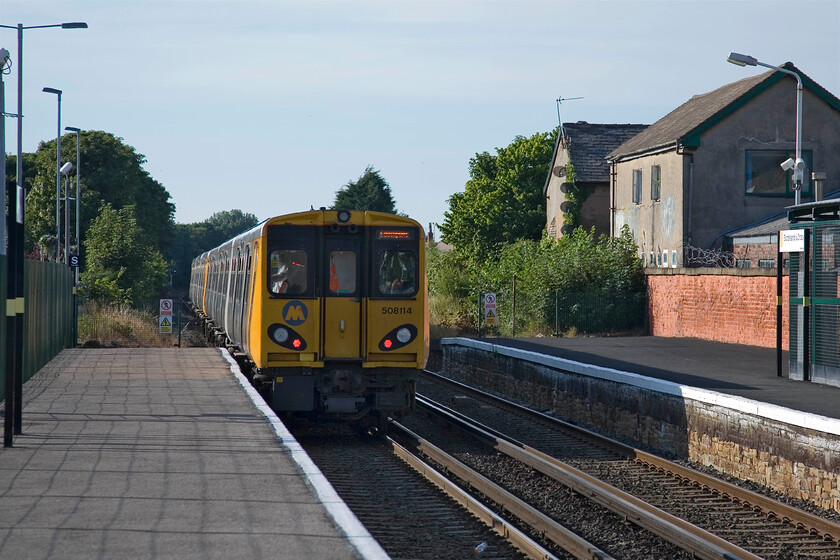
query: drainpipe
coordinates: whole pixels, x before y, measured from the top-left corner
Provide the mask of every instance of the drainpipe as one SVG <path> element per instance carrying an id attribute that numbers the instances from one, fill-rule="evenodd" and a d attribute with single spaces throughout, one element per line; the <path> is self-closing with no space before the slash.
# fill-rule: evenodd
<path id="1" fill-rule="evenodd" d="M 615 205 L 616 177 L 616 164 L 613 160 L 609 162 L 610 176 L 610 237 L 616 237 L 615 224 L 615 219 L 616 209 Z"/>

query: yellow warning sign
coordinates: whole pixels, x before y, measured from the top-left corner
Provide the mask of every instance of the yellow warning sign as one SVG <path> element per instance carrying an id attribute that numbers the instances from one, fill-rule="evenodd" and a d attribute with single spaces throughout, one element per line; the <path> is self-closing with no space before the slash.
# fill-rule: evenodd
<path id="1" fill-rule="evenodd" d="M 171 317 L 167 316 L 159 316 L 159 333 L 172 333 L 172 326 Z"/>

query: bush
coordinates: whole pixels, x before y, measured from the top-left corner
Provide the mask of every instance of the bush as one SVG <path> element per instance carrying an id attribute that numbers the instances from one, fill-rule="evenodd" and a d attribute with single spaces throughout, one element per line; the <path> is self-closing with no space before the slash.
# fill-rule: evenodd
<path id="1" fill-rule="evenodd" d="M 482 263 L 471 263 L 460 259 L 455 252 L 429 251 L 430 320 L 433 324 L 457 328 L 462 331 L 476 331 L 479 309 L 479 292 L 493 292 L 497 294 L 498 325 L 487 330 L 488 334 L 512 333 L 514 312 L 516 334 L 548 334 L 573 330 L 587 333 L 631 330 L 641 325 L 644 317 L 644 277 L 636 246 L 629 229 L 625 227 L 620 236 L 595 238 L 594 232 L 579 228 L 558 241 L 545 237 L 538 242 L 523 240 L 502 246 L 496 254 Z"/>

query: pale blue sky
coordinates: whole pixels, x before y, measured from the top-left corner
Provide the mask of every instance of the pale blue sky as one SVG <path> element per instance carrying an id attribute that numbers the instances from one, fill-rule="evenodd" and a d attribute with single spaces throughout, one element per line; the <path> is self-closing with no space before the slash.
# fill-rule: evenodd
<path id="1" fill-rule="evenodd" d="M 72 21 L 87 21 L 88 30 L 35 29 L 24 31 L 24 151 L 34 151 L 41 140 L 55 138 L 56 128 L 55 96 L 40 92 L 46 86 L 63 90 L 62 125 L 113 132 L 147 157 L 146 170 L 168 189 L 177 208 L 176 222 L 202 221 L 216 211 L 239 208 L 260 218 L 331 204 L 337 190 L 372 164 L 390 184 L 399 209 L 424 224 L 443 221 L 449 195 L 464 188 L 472 155 L 508 145 L 516 136 L 548 131 L 557 125 L 557 97 L 584 97 L 561 105 L 564 122 L 652 123 L 693 96 L 764 70 L 725 63 L 731 50 L 777 65 L 790 61 L 832 93 L 840 96 L 840 1 L 548 1 L 532 2 L 459 0 L 367 2 L 346 1 L 154 0 L 0 0 L 0 24 L 33 26 Z M 7 111 L 16 111 L 17 68 L 5 79 Z M 17 32 L 1 29 L 0 41 L 17 64 Z M 15 153 L 16 121 L 7 118 L 6 153 Z M 791 111 L 795 110 L 795 91 L 791 90 Z"/>

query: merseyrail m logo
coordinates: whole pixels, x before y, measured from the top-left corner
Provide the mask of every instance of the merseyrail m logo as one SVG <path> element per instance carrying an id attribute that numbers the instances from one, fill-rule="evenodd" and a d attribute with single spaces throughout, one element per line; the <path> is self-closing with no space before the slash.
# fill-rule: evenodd
<path id="1" fill-rule="evenodd" d="M 298 300 L 290 301 L 284 306 L 282 314 L 284 321 L 291 326 L 298 326 L 306 321 L 308 314 L 308 310 L 305 304 Z"/>

